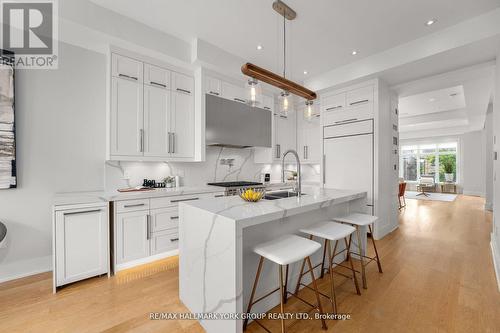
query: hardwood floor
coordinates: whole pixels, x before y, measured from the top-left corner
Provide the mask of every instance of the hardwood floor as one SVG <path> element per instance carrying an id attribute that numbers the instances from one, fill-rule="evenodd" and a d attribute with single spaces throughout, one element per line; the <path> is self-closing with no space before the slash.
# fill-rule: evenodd
<path id="1" fill-rule="evenodd" d="M 375 262 L 367 266 L 368 290 L 362 290 L 362 296 L 355 295 L 352 282 L 336 275 L 339 312 L 351 313 L 351 319 L 344 321 L 327 321 L 329 332 L 498 332 L 500 328 L 500 298 L 494 274 L 490 251 L 491 213 L 483 210 L 484 200 L 475 197 L 459 196 L 454 203 L 407 199 L 407 207 L 402 210 L 400 228 L 377 243 L 385 273 L 379 275 Z M 0 284 L 0 332 L 204 332 L 195 321 L 149 320 L 149 312 L 183 312 L 187 310 L 180 302 L 178 296 L 178 258 L 171 258 L 120 273 L 111 279 L 104 277 L 92 279 L 63 288 L 56 296 L 51 293 L 51 274 L 47 273 Z M 319 321 L 290 321 L 288 332 L 323 332 Z M 286 306 L 289 311 L 306 311 L 307 307 L 292 299 Z M 251 324 L 246 332 L 264 332 L 258 325 Z M 322 291 L 328 292 L 327 278 L 320 282 Z M 265 323 L 279 332 L 279 321 Z M 312 301 L 313 295 L 305 291 L 300 294 Z M 331 309 L 325 300 L 325 309 Z"/>

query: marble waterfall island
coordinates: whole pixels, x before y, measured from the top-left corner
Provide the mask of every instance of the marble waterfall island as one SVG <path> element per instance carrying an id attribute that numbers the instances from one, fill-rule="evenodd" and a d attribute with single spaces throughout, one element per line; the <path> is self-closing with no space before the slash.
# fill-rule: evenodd
<path id="1" fill-rule="evenodd" d="M 251 251 L 256 244 L 271 240 L 284 234 L 299 233 L 299 229 L 317 222 L 356 211 L 361 212 L 366 204 L 366 192 L 307 187 L 303 189 L 304 196 L 273 200 L 262 200 L 257 203 L 249 203 L 236 196 L 180 203 L 179 243 L 180 263 L 179 275 L 180 283 L 180 299 L 193 314 L 212 314 L 212 319 L 200 319 L 201 324 L 208 333 L 229 333 L 242 331 L 242 319 L 232 317 L 223 317 L 229 314 L 243 314 L 247 306 L 258 263 L 259 257 Z M 276 265 L 265 260 L 255 297 L 265 294 L 278 286 L 278 277 Z M 280 303 L 278 292 L 253 306 L 252 312 L 265 312 Z M 291 264 L 289 270 L 289 286 L 294 286 L 297 280 L 301 263 Z M 312 257 L 313 265 L 321 261 L 321 250 Z"/>

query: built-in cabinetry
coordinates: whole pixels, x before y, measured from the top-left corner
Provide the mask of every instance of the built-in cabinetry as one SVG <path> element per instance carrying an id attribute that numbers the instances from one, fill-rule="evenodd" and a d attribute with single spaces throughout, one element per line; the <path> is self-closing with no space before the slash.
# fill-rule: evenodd
<path id="1" fill-rule="evenodd" d="M 117 271 L 176 254 L 178 246 L 178 224 L 179 220 L 178 209 L 178 203 L 181 202 L 223 196 L 223 192 L 208 193 L 129 200 L 114 201 L 114 267 Z"/>
<path id="2" fill-rule="evenodd" d="M 397 192 L 398 184 L 396 175 L 397 171 L 397 152 L 394 148 L 394 144 L 397 139 L 397 115 L 395 115 L 397 102 L 394 96 L 382 81 L 375 79 L 367 82 L 322 94 L 321 102 L 322 150 L 323 157 L 322 170 L 322 181 L 325 187 L 334 188 L 346 188 L 363 190 L 368 194 L 365 212 L 378 216 L 381 220 L 376 224 L 374 233 L 376 238 L 380 238 L 395 229 L 398 225 L 397 214 Z"/>
<path id="3" fill-rule="evenodd" d="M 57 206 L 54 207 L 53 225 L 53 265 L 54 269 L 53 280 L 53 290 L 63 285 L 110 272 L 109 266 L 109 238 L 108 205 L 107 201 L 88 204 Z"/>
<path id="4" fill-rule="evenodd" d="M 111 88 L 109 130 L 109 158 L 113 160 L 177 160 L 188 161 L 194 158 L 195 139 L 194 78 L 190 76 L 115 53 L 111 54 Z"/>
<path id="5" fill-rule="evenodd" d="M 306 107 L 297 108 L 297 151 L 301 160 L 301 162 L 309 164 L 317 164 L 321 163 L 321 158 L 322 154 L 321 149 L 321 139 L 320 112 L 317 104 L 313 106 L 313 111 L 310 117 L 305 113 Z"/>

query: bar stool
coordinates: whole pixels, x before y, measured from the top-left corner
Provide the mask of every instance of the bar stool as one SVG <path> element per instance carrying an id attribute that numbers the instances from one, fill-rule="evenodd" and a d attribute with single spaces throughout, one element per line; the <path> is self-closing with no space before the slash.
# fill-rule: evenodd
<path id="1" fill-rule="evenodd" d="M 336 256 L 346 251 L 349 247 L 351 243 L 351 237 L 356 228 L 346 225 L 330 221 L 316 223 L 309 227 L 301 229 L 301 232 L 309 235 L 309 239 L 313 241 L 313 237 L 318 237 L 324 239 L 323 261 L 312 268 L 315 268 L 321 265 L 321 277 L 323 277 L 323 273 L 325 269 L 324 264 L 326 253 L 328 249 L 328 260 L 329 264 L 327 269 L 330 277 L 330 296 L 326 295 L 320 292 L 321 295 L 329 299 L 332 305 L 333 312 L 337 313 L 337 307 L 335 289 L 333 274 L 333 262 Z M 348 255 L 351 266 L 349 269 L 352 271 L 352 277 L 346 276 L 347 277 L 353 279 L 357 294 L 361 294 L 356 276 L 356 272 L 353 265 L 352 261 Z M 297 294 L 301 285 L 307 288 L 311 287 L 301 283 L 302 276 L 308 273 L 308 271 L 304 272 L 305 260 L 302 265 L 295 292 Z M 337 253 L 338 241 L 343 239 L 347 248 Z M 332 255 L 331 243 L 334 242 L 334 249 Z"/>
<path id="2" fill-rule="evenodd" d="M 260 259 L 247 310 L 249 314 L 253 305 L 277 291 L 280 290 L 281 333 L 286 333 L 284 318 L 284 303 L 288 294 L 297 298 L 308 305 L 318 310 L 321 315 L 322 328 L 326 330 L 327 328 L 324 318 L 316 282 L 313 271 L 311 267 L 311 262 L 309 256 L 316 252 L 322 245 L 318 243 L 296 235 L 286 235 L 271 241 L 257 245 L 253 250 L 256 254 L 260 255 Z M 288 274 L 288 265 L 301 260 L 306 260 L 310 268 L 312 281 L 318 305 L 316 306 L 308 302 L 287 290 L 283 280 L 283 266 L 286 266 Z M 279 276 L 279 287 L 265 295 L 254 301 L 255 293 L 262 268 L 264 259 L 267 259 L 278 264 Z M 267 331 L 270 332 L 262 323 L 255 319 L 256 323 Z M 248 319 L 244 319 L 243 330 L 246 330 Z"/>
<path id="3" fill-rule="evenodd" d="M 367 265 L 372 261 L 376 260 L 378 267 L 379 272 L 383 274 L 382 268 L 377 249 L 375 239 L 374 240 L 372 225 L 378 221 L 378 217 L 366 214 L 355 213 L 340 217 L 332 219 L 337 222 L 353 225 L 356 228 L 358 253 L 352 251 L 348 252 L 359 256 L 361 263 L 361 268 L 363 287 L 365 289 L 367 289 L 367 285 L 365 267 Z M 365 255 L 362 250 L 361 243 L 360 227 L 365 227 L 363 226 L 368 226 L 372 241 L 373 247 L 374 247 L 375 257 L 370 257 Z M 365 263 L 365 258 L 370 260 Z"/>

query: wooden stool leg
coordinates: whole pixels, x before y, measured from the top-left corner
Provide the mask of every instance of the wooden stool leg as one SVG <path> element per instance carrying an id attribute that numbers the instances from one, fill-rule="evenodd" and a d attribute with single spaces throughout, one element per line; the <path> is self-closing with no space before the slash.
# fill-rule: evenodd
<path id="1" fill-rule="evenodd" d="M 288 295 L 287 296 L 288 284 L 288 279 L 289 269 L 289 265 L 286 265 L 286 269 L 284 284 L 284 288 L 283 299 L 285 304 L 287 303 Z"/>
<path id="2" fill-rule="evenodd" d="M 322 327 L 325 331 L 327 328 L 327 326 L 323 315 L 323 311 L 321 303 L 317 285 L 316 280 L 314 276 L 313 268 L 309 257 L 306 258 L 307 261 L 311 277 L 313 286 L 318 304 L 318 309 L 321 316 Z"/>
<path id="3" fill-rule="evenodd" d="M 372 241 L 374 249 L 376 255 L 376 259 L 378 267 L 380 273 L 383 273 L 381 263 L 379 257 L 378 250 L 377 252 L 376 244 L 372 230 L 372 228 L 370 224 L 369 226 L 369 230 L 371 234 L 372 238 Z"/>
<path id="4" fill-rule="evenodd" d="M 361 264 L 362 278 L 363 288 L 366 289 L 367 289 L 367 284 L 365 270 L 364 258 L 363 255 L 361 237 L 360 230 L 359 226 L 356 226 L 356 230 L 358 246 L 359 255 Z"/>
<path id="5" fill-rule="evenodd" d="M 302 263 L 298 280 L 295 290 L 295 294 L 298 294 L 300 287 L 301 280 L 303 275 L 304 275 L 304 269 L 306 262 L 305 258 Z M 309 238 L 311 240 L 313 239 L 313 235 L 310 235 Z"/>
<path id="6" fill-rule="evenodd" d="M 333 261 L 331 245 L 331 241 L 327 241 L 325 247 L 328 246 L 328 255 L 329 265 L 330 285 L 330 300 L 332 304 L 332 310 L 335 314 L 338 312 L 337 307 L 336 297 L 335 290 L 334 282 Z"/>
<path id="7" fill-rule="evenodd" d="M 327 240 L 325 239 L 324 245 L 324 249 L 323 254 L 321 268 L 320 278 L 322 279 L 324 276 L 325 260 L 326 256 L 326 252 Z M 309 238 L 312 239 L 312 238 L 313 237 Z"/>
<path id="8" fill-rule="evenodd" d="M 356 275 L 356 271 L 355 271 L 352 259 L 352 256 L 349 256 L 349 261 L 351 268 L 353 276 L 353 278 L 357 294 L 360 295 L 362 295 L 361 294 L 358 282 Z M 350 249 L 352 238 L 352 233 L 349 237 L 349 241 L 346 240 L 348 239 L 344 239 L 344 240 L 346 243 L 347 248 Z"/>
<path id="9" fill-rule="evenodd" d="M 279 274 L 280 294 L 280 303 L 281 323 L 281 332 L 284 333 L 286 332 L 284 317 L 284 300 L 283 293 L 284 295 L 283 277 L 283 273 L 282 266 L 280 265 L 278 265 Z"/>
<path id="10" fill-rule="evenodd" d="M 252 290 L 251 295 L 247 309 L 247 313 L 250 313 L 252 307 L 256 289 L 260 275 L 261 271 L 263 265 L 264 257 L 261 256 L 260 259 L 258 266 L 254 283 Z M 248 319 L 247 317 L 244 321 L 243 326 L 243 330 L 247 330 L 246 329 L 248 323 Z"/>

